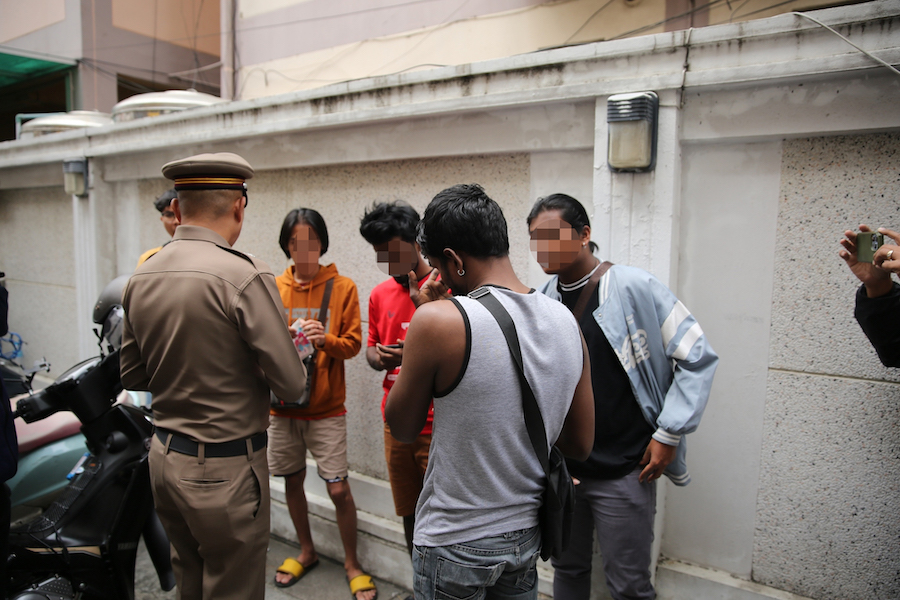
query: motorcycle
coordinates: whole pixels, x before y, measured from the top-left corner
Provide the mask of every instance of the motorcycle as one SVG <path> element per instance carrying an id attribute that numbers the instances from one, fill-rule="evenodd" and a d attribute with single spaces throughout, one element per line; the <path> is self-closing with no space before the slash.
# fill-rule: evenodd
<path id="1" fill-rule="evenodd" d="M 76 463 L 84 453 L 85 439 L 80 432 L 80 422 L 70 413 L 59 413 L 47 419 L 27 426 L 22 420 L 16 420 L 19 458 L 17 474 L 7 482 L 12 509 L 12 522 L 16 522 L 34 514 L 49 505 L 68 483 L 66 477 L 72 465 Z M 18 333 L 9 332 L 7 336 L 0 338 L 0 371 L 6 391 L 11 398 L 33 393 L 33 379 L 39 371 L 50 371 L 50 365 L 44 357 L 28 369 L 20 363 L 24 342 Z M 3 285 L 3 273 L 0 273 L 0 285 Z"/>
<path id="2" fill-rule="evenodd" d="M 61 493 L 68 483 L 67 476 L 73 466 L 84 454 L 86 441 L 80 430 L 81 423 L 71 412 L 60 412 L 46 419 L 30 424 L 19 419 L 15 421 L 19 454 L 17 474 L 6 483 L 10 489 L 11 514 L 13 523 L 32 517 L 48 506 Z M 25 369 L 10 356 L 4 355 L 0 360 L 0 368 L 7 391 L 13 399 L 23 394 L 33 394 L 32 379 L 37 371 L 50 369 L 45 359 L 29 369 Z"/>
<path id="3" fill-rule="evenodd" d="M 168 540 L 154 509 L 150 486 L 147 456 L 152 430 L 149 411 L 129 404 L 115 402 L 122 389 L 119 373 L 119 351 L 123 311 L 119 304 L 126 277 L 113 281 L 103 292 L 94 311 L 94 322 L 103 326 L 100 335 L 101 355 L 75 365 L 48 387 L 18 400 L 15 415 L 28 423 L 43 420 L 61 411 L 70 411 L 79 419 L 88 450 L 70 472 L 71 480 L 59 496 L 39 515 L 11 527 L 7 568 L 9 599 L 14 600 L 133 600 L 135 564 L 139 540 L 142 536 L 164 591 L 172 590 L 175 583 L 170 560 Z"/>

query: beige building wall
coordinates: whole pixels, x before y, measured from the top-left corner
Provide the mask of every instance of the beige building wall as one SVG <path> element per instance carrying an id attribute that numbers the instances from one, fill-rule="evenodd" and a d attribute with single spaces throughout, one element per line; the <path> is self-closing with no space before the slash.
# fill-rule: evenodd
<path id="1" fill-rule="evenodd" d="M 137 34 L 208 54 L 218 56 L 220 51 L 220 3 L 215 1 L 195 0 L 156 0 L 152 2 L 136 2 L 132 0 L 112 0 L 112 26 Z"/>
<path id="2" fill-rule="evenodd" d="M 14 0 L 0 3 L 0 43 L 6 42 L 65 20 L 66 16 L 66 0 Z"/>
<path id="3" fill-rule="evenodd" d="M 435 67 L 459 65 L 532 52 L 547 48 L 593 40 L 608 39 L 628 30 L 633 23 L 654 23 L 665 19 L 665 2 L 627 2 L 616 0 L 601 12 L 594 0 L 574 0 L 570 2 L 536 4 L 518 9 L 445 22 L 370 39 L 364 38 L 291 56 L 280 57 L 256 64 L 241 64 L 239 71 L 239 98 L 251 98 L 319 87 L 339 82 L 396 73 L 430 69 Z M 664 30 L 661 25 L 646 31 L 653 34 Z"/>
<path id="4" fill-rule="evenodd" d="M 429 3 L 431 14 L 418 19 L 387 13 L 391 8 L 375 1 L 357 3 L 352 11 L 322 10 L 318 0 L 233 0 L 239 4 L 234 26 L 237 33 L 237 98 L 247 99 L 315 88 L 346 81 L 445 66 L 454 66 L 535 52 L 551 48 L 766 17 L 786 12 L 836 4 L 825 0 L 802 0 L 773 6 L 769 0 L 752 0 L 740 2 L 715 2 L 696 8 L 687 0 L 612 0 L 604 3 L 592 0 L 491 2 L 477 15 L 459 16 L 467 3 L 451 0 Z M 496 10 L 508 4 L 521 4 L 510 10 Z M 377 33 L 389 28 L 384 21 L 394 24 L 393 30 L 384 34 Z"/>

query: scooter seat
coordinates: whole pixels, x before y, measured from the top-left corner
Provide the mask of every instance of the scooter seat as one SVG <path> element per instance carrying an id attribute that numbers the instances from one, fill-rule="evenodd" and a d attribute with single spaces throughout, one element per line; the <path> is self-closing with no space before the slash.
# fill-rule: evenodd
<path id="1" fill-rule="evenodd" d="M 33 423 L 26 423 L 21 419 L 15 419 L 15 423 L 19 453 L 24 454 L 54 441 L 69 437 L 80 432 L 81 423 L 73 413 L 67 411 L 54 414 L 49 417 Z M 15 410 L 15 397 L 11 401 L 12 409 Z"/>

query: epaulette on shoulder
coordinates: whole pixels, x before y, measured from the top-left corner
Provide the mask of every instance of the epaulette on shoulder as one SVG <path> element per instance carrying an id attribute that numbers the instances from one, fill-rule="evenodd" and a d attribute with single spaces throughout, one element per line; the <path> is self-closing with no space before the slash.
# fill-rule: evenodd
<path id="1" fill-rule="evenodd" d="M 224 246 L 217 246 L 223 250 L 241 258 L 247 261 L 256 268 L 256 265 L 251 257 L 243 253 L 232 248 L 222 247 Z"/>
<path id="2" fill-rule="evenodd" d="M 144 262 L 148 261 L 158 254 L 162 249 L 173 241 L 171 238 L 170 240 L 165 243 L 159 247 L 156 251 L 145 259 Z"/>

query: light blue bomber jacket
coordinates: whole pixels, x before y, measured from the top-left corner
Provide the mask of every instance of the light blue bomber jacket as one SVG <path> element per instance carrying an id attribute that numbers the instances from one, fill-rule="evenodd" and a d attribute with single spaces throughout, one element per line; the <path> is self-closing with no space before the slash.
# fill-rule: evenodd
<path id="1" fill-rule="evenodd" d="M 668 288 L 647 271 L 634 267 L 613 265 L 601 279 L 598 286 L 599 306 L 593 316 L 617 355 L 629 379 L 635 397 L 647 422 L 657 429 L 652 437 L 661 443 L 678 446 L 675 458 L 664 473 L 677 485 L 683 486 L 691 482 L 685 459 L 686 451 L 684 436 L 697 428 L 708 399 L 718 359 L 696 319 Z M 554 277 L 540 288 L 541 292 L 554 299 L 561 300 L 557 287 L 558 277 Z"/>

